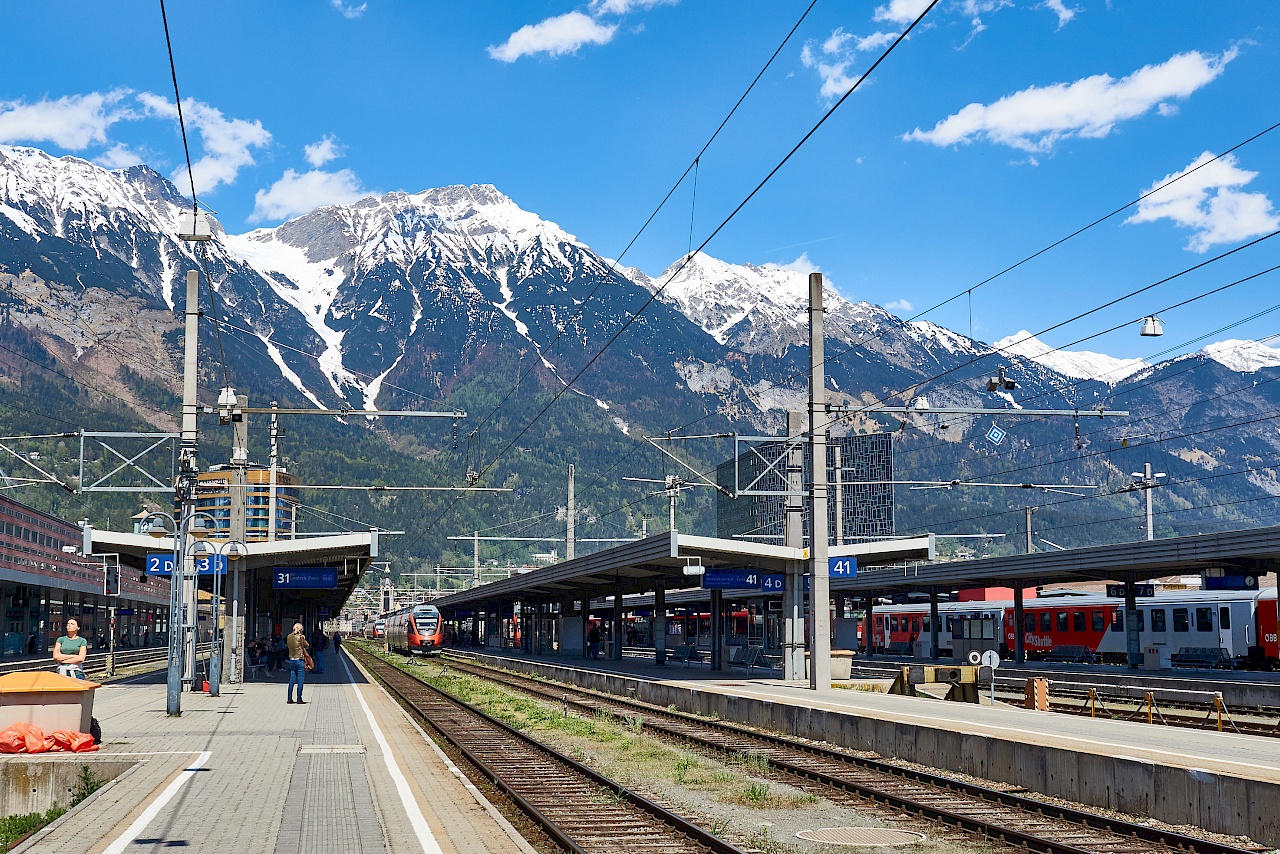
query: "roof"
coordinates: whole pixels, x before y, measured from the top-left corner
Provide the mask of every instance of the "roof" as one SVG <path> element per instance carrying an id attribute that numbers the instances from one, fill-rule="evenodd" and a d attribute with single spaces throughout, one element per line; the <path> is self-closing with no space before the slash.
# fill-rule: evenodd
<path id="1" fill-rule="evenodd" d="M 672 589 L 690 586 L 696 579 L 684 573 L 686 566 L 719 567 L 749 567 L 771 572 L 784 572 L 790 562 L 809 560 L 809 549 L 682 534 L 672 531 L 638 540 L 437 599 L 434 603 L 442 609 L 509 597 L 556 597 L 570 595 L 610 595 L 616 590 L 624 594 L 652 592 L 660 582 Z M 923 560 L 933 556 L 933 536 L 926 536 L 831 547 L 831 557 L 857 555 L 860 565 L 873 565 L 910 559 Z"/>
<path id="2" fill-rule="evenodd" d="M 100 684 L 45 671 L 27 671 L 0 676 L 0 694 L 16 694 L 85 691 L 91 691 L 101 686 Z"/>
<path id="3" fill-rule="evenodd" d="M 1242 574 L 1263 574 L 1280 569 L 1280 526 L 1196 535 L 967 561 L 942 562 L 861 572 L 854 578 L 833 580 L 831 589 L 881 594 L 935 588 L 946 590 L 994 585 L 1009 586 L 1038 586 L 1043 584 L 1089 580 L 1123 580 L 1131 572 L 1136 581 L 1185 572 L 1197 574 L 1208 568 L 1220 568 Z"/>

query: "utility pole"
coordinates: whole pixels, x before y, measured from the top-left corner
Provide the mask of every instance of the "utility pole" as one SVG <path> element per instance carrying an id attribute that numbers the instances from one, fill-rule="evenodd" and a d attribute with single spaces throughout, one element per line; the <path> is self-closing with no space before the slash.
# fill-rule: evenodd
<path id="1" fill-rule="evenodd" d="M 273 543 L 277 537 L 277 514 L 278 510 L 277 483 L 279 448 L 278 442 L 279 434 L 278 415 L 273 411 L 270 416 L 269 478 L 268 523 L 267 540 Z M 275 410 L 279 408 L 277 401 L 271 401 L 270 409 Z"/>
<path id="2" fill-rule="evenodd" d="M 229 387 L 222 392 L 232 401 L 239 412 L 231 418 L 233 437 L 231 463 L 231 506 L 229 540 L 244 543 L 248 542 L 247 525 L 248 469 L 249 460 L 248 443 L 248 417 L 242 412 L 248 406 L 248 397 L 236 394 Z M 230 581 L 231 614 L 230 631 L 220 634 L 224 649 L 218 664 L 221 671 L 221 659 L 229 662 L 228 681 L 236 685 L 242 681 L 242 655 L 244 634 L 240 625 L 241 603 L 244 597 L 243 577 L 238 560 L 227 560 L 234 567 Z M 219 695 L 220 673 L 210 673 L 211 695 Z M 221 611 L 221 597 L 215 597 L 213 618 L 217 632 Z M 215 563 L 214 591 L 220 587 Z"/>
<path id="3" fill-rule="evenodd" d="M 482 580 L 479 549 L 480 542 L 478 530 L 473 533 L 473 586 L 481 586 Z"/>
<path id="4" fill-rule="evenodd" d="M 175 551 L 180 563 L 170 576 L 169 653 L 167 680 L 166 710 L 169 715 L 181 714 L 181 687 L 183 680 L 194 676 L 194 631 L 196 612 L 191 606 L 194 595 L 194 572 L 194 560 L 187 547 L 187 521 L 193 511 L 198 469 L 198 429 L 197 424 L 198 402 L 198 368 L 199 274 L 195 269 L 186 273 L 186 301 L 184 311 L 184 355 L 183 396 L 179 453 L 179 468 L 175 498 L 180 506 L 175 533 Z"/>
<path id="5" fill-rule="evenodd" d="M 576 507 L 574 477 L 575 470 L 573 464 L 568 464 L 568 484 L 566 517 L 567 521 L 566 538 L 566 560 L 574 560 L 575 552 L 575 525 Z"/>
<path id="6" fill-rule="evenodd" d="M 823 315 L 823 278 L 820 272 L 809 275 L 809 301 L 811 354 L 809 424 L 811 436 L 811 555 L 812 559 L 811 582 L 811 599 L 812 605 L 810 653 L 810 688 L 826 690 L 831 688 L 830 667 L 830 606 L 828 553 L 827 422 L 824 360 Z"/>
<path id="7" fill-rule="evenodd" d="M 1025 553 L 1030 554 L 1034 553 L 1035 549 L 1033 541 L 1032 516 L 1035 508 L 1029 505 L 1025 509 Z"/>

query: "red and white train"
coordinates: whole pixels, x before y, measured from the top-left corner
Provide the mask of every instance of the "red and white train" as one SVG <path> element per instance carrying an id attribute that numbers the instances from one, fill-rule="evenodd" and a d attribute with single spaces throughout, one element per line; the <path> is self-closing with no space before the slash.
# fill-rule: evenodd
<path id="1" fill-rule="evenodd" d="M 385 637 L 389 649 L 409 654 L 419 654 L 423 655 L 438 654 L 442 649 L 444 642 L 444 625 L 436 606 L 423 604 L 389 613 L 385 617 Z"/>
<path id="2" fill-rule="evenodd" d="M 1278 594 L 1276 588 L 1247 591 L 1167 591 L 1138 601 L 1138 625 L 1141 646 L 1162 646 L 1170 655 L 1216 647 L 1235 664 L 1273 669 L 1280 665 Z M 1029 658 L 1042 658 L 1058 647 L 1086 647 L 1097 660 L 1123 662 L 1127 646 L 1123 600 L 1096 594 L 1029 599 L 1024 602 L 1024 647 Z M 1013 601 L 940 602 L 939 651 L 942 656 L 950 655 L 956 638 L 987 639 L 1008 658 L 1016 642 Z M 872 616 L 872 641 L 877 650 L 900 650 L 930 636 L 928 603 L 876 607 Z"/>

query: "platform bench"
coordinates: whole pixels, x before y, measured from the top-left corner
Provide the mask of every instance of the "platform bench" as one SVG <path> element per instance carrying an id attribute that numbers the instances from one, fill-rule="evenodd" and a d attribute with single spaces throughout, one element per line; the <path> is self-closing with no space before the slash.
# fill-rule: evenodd
<path id="1" fill-rule="evenodd" d="M 686 644 L 675 648 L 670 654 L 671 661 L 683 661 L 687 666 L 693 662 L 702 663 L 702 656 L 700 651 L 694 644 Z"/>
<path id="2" fill-rule="evenodd" d="M 1170 656 L 1172 666 L 1203 667 L 1224 667 L 1229 668 L 1233 666 L 1232 660 L 1219 648 L 1189 648 L 1184 648 Z"/>
<path id="3" fill-rule="evenodd" d="M 1055 646 L 1043 659 L 1050 662 L 1069 663 L 1095 663 L 1096 659 L 1093 652 L 1089 647 L 1081 645 L 1066 645 L 1064 646 Z"/>
<path id="4" fill-rule="evenodd" d="M 897 641 L 889 644 L 885 647 L 884 654 L 894 656 L 912 656 L 914 652 L 912 643 L 908 641 Z"/>
<path id="5" fill-rule="evenodd" d="M 730 655 L 729 664 L 730 667 L 742 667 L 751 673 L 755 667 L 760 665 L 759 659 L 761 652 L 760 647 L 748 647 L 738 646 L 732 648 Z"/>

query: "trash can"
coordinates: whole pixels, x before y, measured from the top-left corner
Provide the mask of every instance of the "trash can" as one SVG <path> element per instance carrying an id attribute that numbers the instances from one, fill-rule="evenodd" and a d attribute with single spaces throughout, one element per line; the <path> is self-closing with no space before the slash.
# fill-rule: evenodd
<path id="1" fill-rule="evenodd" d="M 62 730 L 89 733 L 91 728 L 94 692 L 100 685 L 94 682 L 67 677 L 48 672 L 19 672 L 0 677 L 0 730 L 18 722 L 30 723 L 47 733 Z"/>

